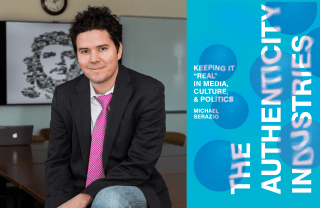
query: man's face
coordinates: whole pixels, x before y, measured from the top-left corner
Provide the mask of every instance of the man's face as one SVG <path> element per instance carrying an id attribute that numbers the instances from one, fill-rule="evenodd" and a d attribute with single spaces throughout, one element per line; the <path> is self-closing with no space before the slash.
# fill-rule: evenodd
<path id="1" fill-rule="evenodd" d="M 55 80 L 61 80 L 66 79 L 66 76 L 71 65 L 75 61 L 75 57 L 73 52 L 73 48 L 71 46 L 55 45 L 48 45 L 43 48 L 41 52 L 40 61 L 43 67 L 43 72 L 49 77 L 50 77 Z"/>
<path id="2" fill-rule="evenodd" d="M 107 86 L 110 84 L 114 84 L 117 75 L 118 69 L 118 61 L 121 57 L 122 53 L 122 46 L 121 42 L 118 52 L 115 45 L 111 39 L 108 32 L 105 30 L 93 30 L 85 32 L 79 34 L 76 39 L 78 61 L 81 68 L 84 74 L 89 78 L 92 83 L 97 84 L 104 84 Z"/>

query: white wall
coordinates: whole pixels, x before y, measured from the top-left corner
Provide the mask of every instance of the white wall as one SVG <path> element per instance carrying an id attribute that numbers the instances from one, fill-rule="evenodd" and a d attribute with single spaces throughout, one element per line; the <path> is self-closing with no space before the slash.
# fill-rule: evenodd
<path id="1" fill-rule="evenodd" d="M 186 0 L 115 0 L 68 0 L 68 5 L 64 13 L 60 15 L 56 16 L 52 16 L 45 13 L 41 6 L 40 0 L 29 1 L 25 0 L 12 0 L 8 1 L 4 0 L 1 0 L 0 15 L 0 20 L 23 21 L 35 21 L 48 22 L 57 21 L 68 22 L 73 19 L 77 12 L 81 11 L 87 8 L 88 5 L 93 6 L 101 6 L 105 5 L 109 7 L 115 14 L 120 15 L 150 16 L 159 17 L 175 17 L 186 18 Z"/>

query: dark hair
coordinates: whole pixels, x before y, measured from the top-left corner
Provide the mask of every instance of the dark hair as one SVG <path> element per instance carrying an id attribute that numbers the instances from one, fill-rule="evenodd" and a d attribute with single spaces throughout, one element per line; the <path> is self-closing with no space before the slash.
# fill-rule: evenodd
<path id="1" fill-rule="evenodd" d="M 114 43 L 118 51 L 122 37 L 122 28 L 119 22 L 117 15 L 112 14 L 110 9 L 107 7 L 91 7 L 89 4 L 88 9 L 78 13 L 72 23 L 72 25 L 69 31 L 69 35 L 72 41 L 73 47 L 75 54 L 77 54 L 76 39 L 79 34 L 83 32 L 94 30 L 94 29 L 99 30 L 106 30 L 109 34 L 111 39 Z"/>

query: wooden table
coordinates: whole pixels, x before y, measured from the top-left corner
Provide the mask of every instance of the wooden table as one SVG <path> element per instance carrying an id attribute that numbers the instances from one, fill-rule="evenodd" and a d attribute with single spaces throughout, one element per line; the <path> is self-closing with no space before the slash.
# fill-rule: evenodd
<path id="1" fill-rule="evenodd" d="M 45 198 L 47 194 L 45 187 L 45 166 L 42 164 L 34 164 L 32 165 L 24 165 L 8 166 L 0 167 L 0 175 L 8 180 L 18 187 L 26 192 L 43 204 L 45 203 Z M 180 174 L 166 174 L 162 175 L 168 187 L 171 199 L 174 206 L 172 207 L 180 208 L 185 207 L 186 199 L 186 176 L 185 172 Z M 24 173 L 23 175 L 20 173 Z"/>
<path id="2" fill-rule="evenodd" d="M 47 150 L 48 148 L 49 141 L 47 140 L 43 142 L 32 143 L 29 145 L 24 145 L 18 146 L 20 145 L 14 146 L 1 146 L 0 149 L 0 155 L 3 152 L 11 152 L 15 151 L 17 152 L 24 151 L 29 150 L 27 151 Z"/>
<path id="3" fill-rule="evenodd" d="M 9 152 L 1 152 L 0 155 L 0 167 L 3 166 L 21 165 L 36 164 L 43 164 L 45 161 L 47 157 L 47 150 L 40 150 L 38 151 L 25 151 L 15 152 L 17 151 Z"/>
<path id="4" fill-rule="evenodd" d="M 1 176 L 9 181 L 19 188 L 23 190 L 39 201 L 40 203 L 45 204 L 45 198 L 47 194 L 45 187 L 45 168 L 44 164 L 31 164 L 29 165 L 18 165 L 4 166 L 0 167 L 0 174 Z"/>
<path id="5" fill-rule="evenodd" d="M 45 205 L 45 198 L 47 194 L 45 187 L 45 166 L 43 164 L 47 157 L 47 153 L 48 141 L 41 143 L 34 143 L 29 146 L 16 146 L 0 147 L 0 175 L 15 185 L 29 194 L 41 203 Z M 168 187 L 172 203 L 174 208 L 181 208 L 186 207 L 186 172 L 178 173 L 174 173 L 177 169 L 167 167 L 172 166 L 178 162 L 181 167 L 181 163 L 185 163 L 185 155 L 177 156 L 173 156 L 171 159 L 167 156 L 160 157 L 157 168 L 162 175 Z"/>
<path id="6" fill-rule="evenodd" d="M 44 142 L 38 143 L 33 143 L 29 145 L 21 146 L 6 146 L 0 147 L 0 167 L 3 166 L 17 165 L 36 164 L 43 164 L 47 157 L 48 140 Z"/>
<path id="7" fill-rule="evenodd" d="M 3 170 L 0 170 L 0 175 L 7 180 L 11 182 L 20 189 L 25 191 L 20 193 L 25 196 L 23 206 L 28 206 L 33 203 L 32 197 L 44 204 L 44 197 L 36 193 L 42 193 L 47 194 L 44 185 L 44 167 L 42 172 L 36 169 L 39 166 L 45 166 L 43 164 L 47 157 L 48 141 L 39 143 L 33 143 L 29 145 L 17 146 L 4 146 L 0 147 L 0 167 Z M 1 183 L 1 189 L 5 192 L 6 182 L 2 178 Z"/>

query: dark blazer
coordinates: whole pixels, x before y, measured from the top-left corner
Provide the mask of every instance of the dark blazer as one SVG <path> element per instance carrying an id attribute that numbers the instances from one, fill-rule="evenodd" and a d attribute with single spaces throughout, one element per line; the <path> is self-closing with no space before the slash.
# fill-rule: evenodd
<path id="1" fill-rule="evenodd" d="M 116 185 L 124 185 L 137 186 L 144 194 L 150 208 L 168 208 L 172 207 L 167 187 L 162 177 L 155 167 L 162 150 L 163 141 L 166 134 L 165 119 L 164 87 L 161 82 L 120 65 L 111 102 L 103 148 L 103 165 L 106 176 L 95 181 L 86 188 L 85 185 L 87 174 L 91 141 L 91 116 L 89 80 L 84 74 L 55 88 L 52 104 L 50 128 L 50 136 L 47 159 L 45 163 L 45 180 L 47 193 L 45 208 L 55 208 L 67 201 L 79 193 L 85 193 L 94 197 L 100 190 L 106 187 Z"/>

